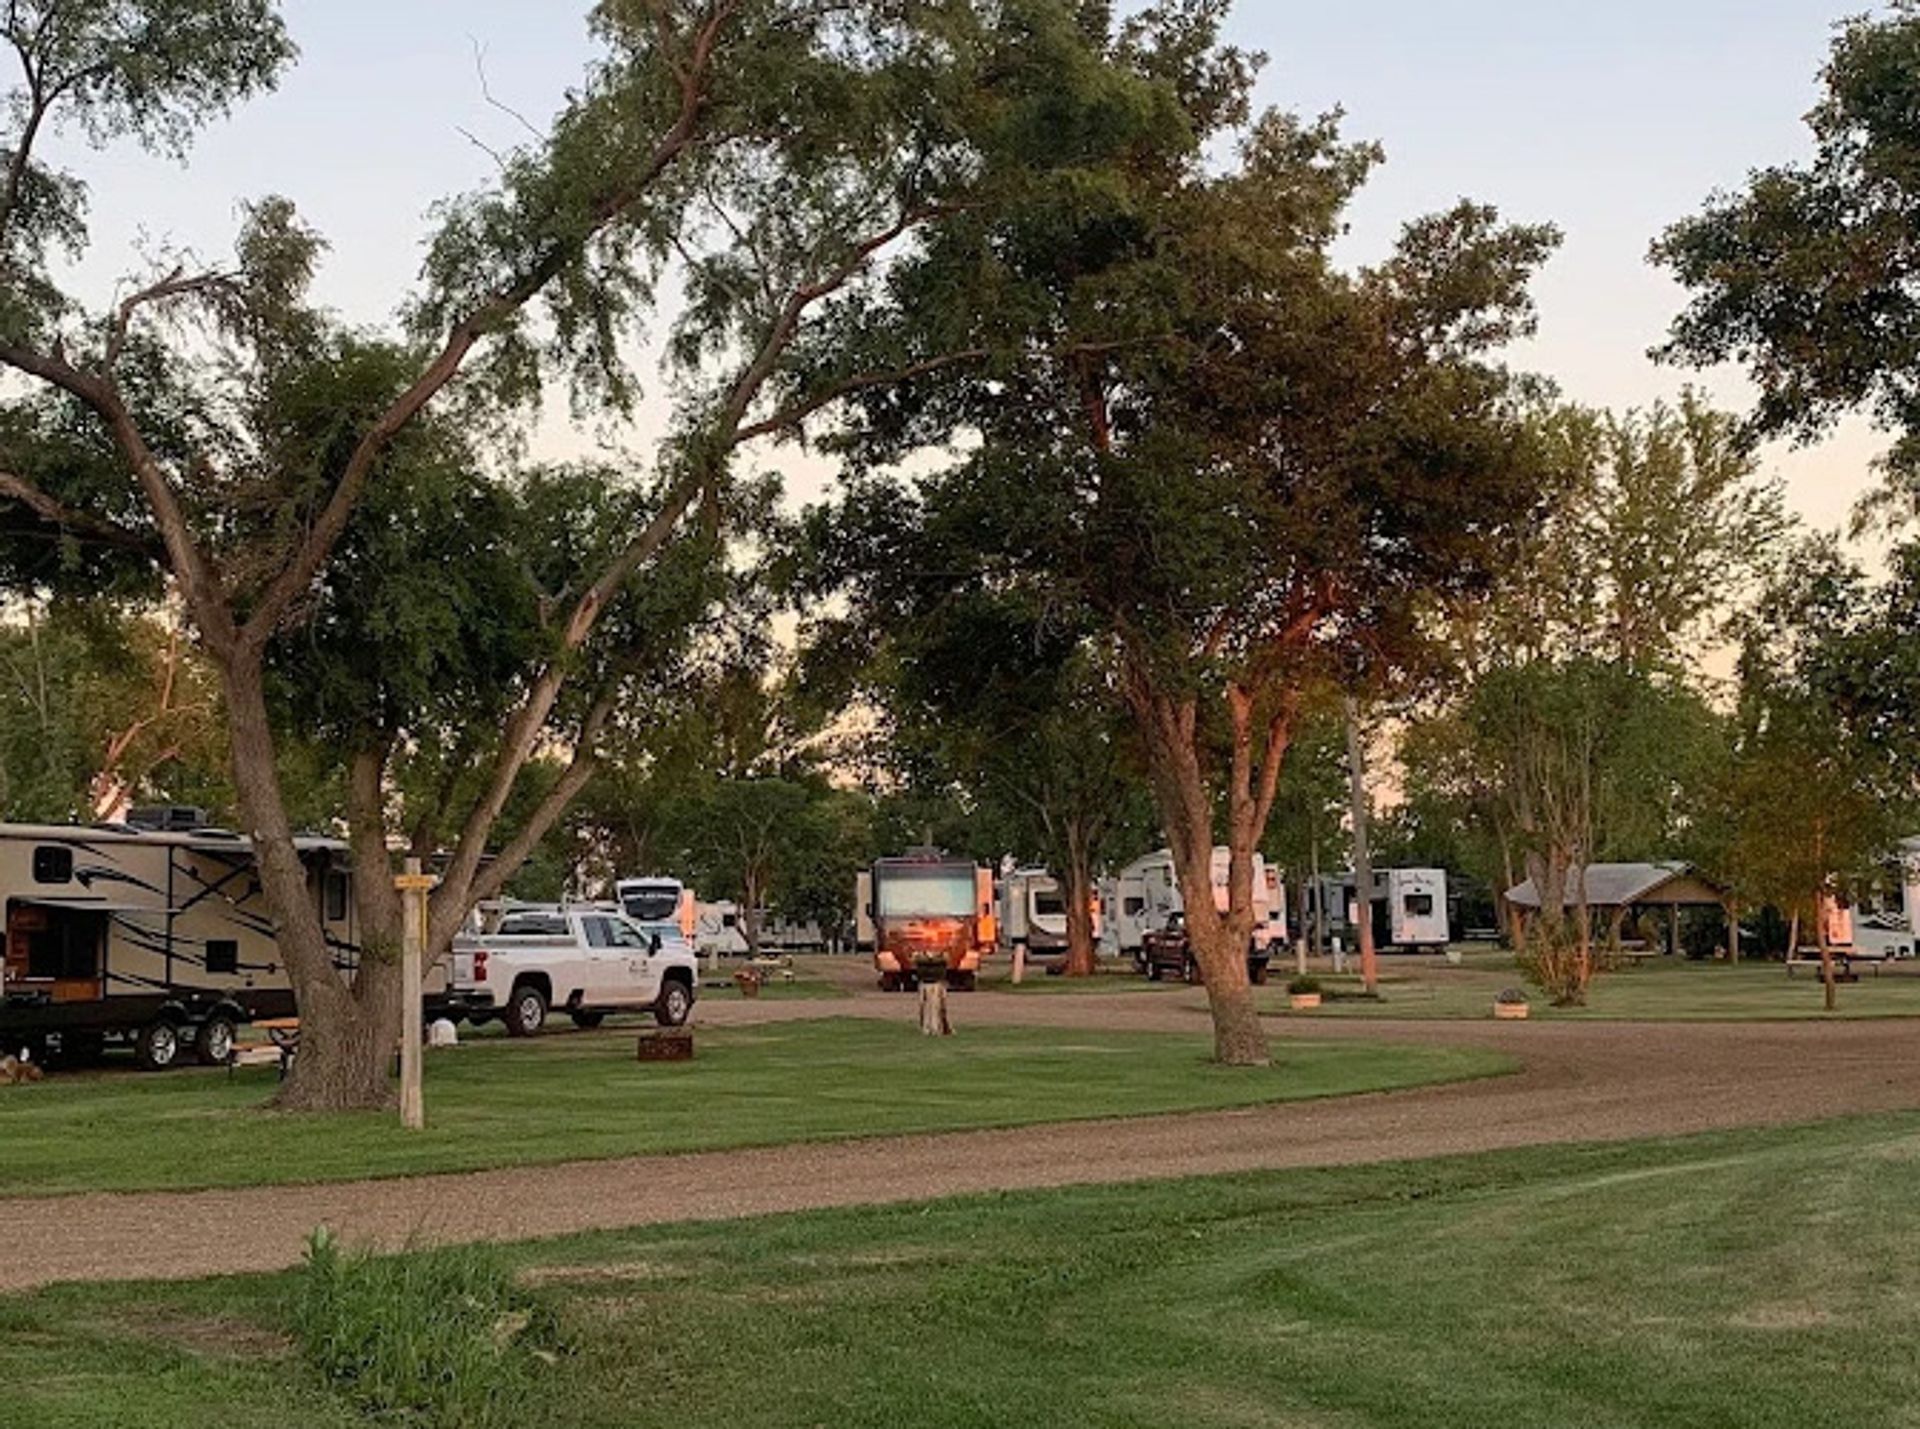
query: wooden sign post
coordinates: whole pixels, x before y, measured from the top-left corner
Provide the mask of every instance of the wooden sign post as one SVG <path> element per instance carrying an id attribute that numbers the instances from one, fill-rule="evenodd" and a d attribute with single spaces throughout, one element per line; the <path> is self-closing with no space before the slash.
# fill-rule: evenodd
<path id="1" fill-rule="evenodd" d="M 422 1023 L 424 996 L 424 962 L 427 938 L 427 896 L 437 880 L 423 873 L 419 858 L 407 858 L 404 873 L 395 879 L 395 887 L 401 894 L 403 909 L 400 1112 L 403 1128 L 420 1131 L 425 1126 L 422 1071 L 423 1051 Z"/>

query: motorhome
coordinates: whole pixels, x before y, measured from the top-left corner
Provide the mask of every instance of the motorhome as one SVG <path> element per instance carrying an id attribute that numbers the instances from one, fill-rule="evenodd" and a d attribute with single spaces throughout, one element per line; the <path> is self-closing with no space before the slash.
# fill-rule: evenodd
<path id="1" fill-rule="evenodd" d="M 920 963 L 944 962 L 948 986 L 958 989 L 973 988 L 981 961 L 998 943 L 992 873 L 967 859 L 948 856 L 935 849 L 919 849 L 901 857 L 882 858 L 855 877 L 856 944 L 872 951 L 884 990 L 904 990 L 917 986 Z"/>
<path id="2" fill-rule="evenodd" d="M 1101 894 L 1106 949 L 1113 955 L 1130 958 L 1144 969 L 1145 936 L 1164 927 L 1171 916 L 1185 910 L 1171 851 L 1161 850 L 1135 860 L 1103 883 Z M 1253 892 L 1255 924 L 1251 941 L 1257 949 L 1270 950 L 1286 941 L 1287 902 L 1281 872 L 1256 853 L 1253 860 Z M 1211 878 L 1216 908 L 1226 910 L 1231 853 L 1225 846 L 1214 848 L 1211 864 Z"/>
<path id="3" fill-rule="evenodd" d="M 207 826 L 197 810 L 137 810 L 126 825 L 0 825 L 0 898 L 4 904 L 5 945 L 0 964 L 0 1050 L 57 1047 L 65 1055 L 85 1054 L 113 1040 L 132 1042 L 141 1066 L 160 1071 L 191 1055 L 208 1064 L 228 1060 L 239 1024 L 294 1012 L 293 996 L 248 839 Z M 339 965 L 350 968 L 358 958 L 360 933 L 352 896 L 348 847 L 341 840 L 304 836 L 296 840 L 315 908 Z"/>

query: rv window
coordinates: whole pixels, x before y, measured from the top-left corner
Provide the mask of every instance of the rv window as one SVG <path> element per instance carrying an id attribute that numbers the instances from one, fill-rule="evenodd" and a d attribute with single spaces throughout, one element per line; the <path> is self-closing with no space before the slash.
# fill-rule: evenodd
<path id="1" fill-rule="evenodd" d="M 34 882 L 44 884 L 69 884 L 73 877 L 73 851 L 69 848 L 58 846 L 39 846 L 33 851 L 32 872 Z"/>
<path id="2" fill-rule="evenodd" d="M 737 926 L 738 922 L 738 916 L 732 913 L 722 914 L 721 923 L 723 929 L 731 929 Z"/>
<path id="3" fill-rule="evenodd" d="M 1404 906 L 1406 914 L 1411 917 L 1424 917 L 1431 916 L 1434 910 L 1434 899 L 1431 894 L 1421 893 L 1411 893 L 1404 896 Z"/>
<path id="4" fill-rule="evenodd" d="M 1067 911 L 1064 896 L 1057 892 L 1041 892 L 1034 895 L 1033 910 L 1035 915 L 1041 917 L 1063 917 Z"/>
<path id="5" fill-rule="evenodd" d="M 206 947 L 206 971 L 211 974 L 235 975 L 238 971 L 238 941 L 227 939 L 208 940 Z"/>
<path id="6" fill-rule="evenodd" d="M 1137 917 L 1145 912 L 1147 904 L 1145 898 L 1129 896 L 1123 900 L 1123 911 L 1125 917 Z"/>
<path id="7" fill-rule="evenodd" d="M 348 915 L 348 899 L 349 881 L 346 873 L 333 871 L 327 873 L 325 881 L 325 919 L 331 922 L 344 922 Z"/>

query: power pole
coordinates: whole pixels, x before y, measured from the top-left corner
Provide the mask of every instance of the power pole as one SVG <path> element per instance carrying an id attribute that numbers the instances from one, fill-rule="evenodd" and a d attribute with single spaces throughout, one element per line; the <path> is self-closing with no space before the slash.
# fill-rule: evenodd
<path id="1" fill-rule="evenodd" d="M 401 895 L 403 912 L 400 1111 L 403 1128 L 416 1131 L 424 1128 L 422 1011 L 423 1007 L 424 960 L 427 940 L 427 896 L 436 880 L 423 872 L 419 858 L 407 858 L 404 873 L 394 881 Z"/>
<path id="2" fill-rule="evenodd" d="M 1378 991 L 1377 960 L 1374 939 L 1372 911 L 1373 874 L 1369 838 L 1369 819 L 1364 756 L 1356 698 L 1350 693 L 1345 696 L 1345 721 L 1349 760 L 1349 775 L 1357 916 L 1357 936 L 1364 988 L 1370 995 Z"/>

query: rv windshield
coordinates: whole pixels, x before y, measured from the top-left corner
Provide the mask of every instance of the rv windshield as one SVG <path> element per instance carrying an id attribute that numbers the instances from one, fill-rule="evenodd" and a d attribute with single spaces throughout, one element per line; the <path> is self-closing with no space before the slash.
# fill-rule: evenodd
<path id="1" fill-rule="evenodd" d="M 924 870 L 882 869 L 876 878 L 875 915 L 881 917 L 932 917 L 965 918 L 974 913 L 975 877 L 971 868 L 961 869 L 934 867 Z"/>
<path id="2" fill-rule="evenodd" d="M 637 922 L 646 923 L 671 921 L 677 917 L 681 899 L 681 890 L 678 884 L 658 884 L 626 885 L 620 889 L 620 901 L 624 912 Z"/>
<path id="3" fill-rule="evenodd" d="M 1039 891 L 1033 895 L 1033 911 L 1035 916 L 1053 918 L 1065 916 L 1067 910 L 1064 897 L 1059 891 Z"/>

